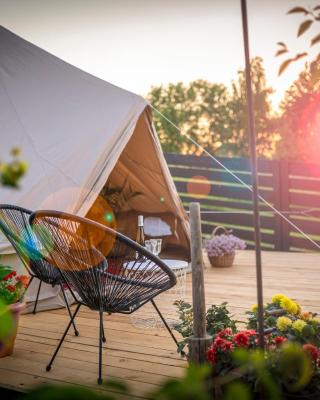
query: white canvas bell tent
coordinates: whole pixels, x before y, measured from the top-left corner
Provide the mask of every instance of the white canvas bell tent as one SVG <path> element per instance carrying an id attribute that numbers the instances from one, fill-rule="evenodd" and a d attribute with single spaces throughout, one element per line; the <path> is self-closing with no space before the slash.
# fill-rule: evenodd
<path id="1" fill-rule="evenodd" d="M 158 138 L 152 123 L 151 111 L 146 101 L 141 97 L 95 77 L 63 61 L 0 26 L 0 131 L 1 143 L 0 160 L 5 160 L 12 147 L 17 146 L 21 148 L 24 159 L 28 162 L 29 168 L 18 190 L 0 187 L 0 203 L 16 204 L 32 210 L 43 209 L 54 209 L 94 218 L 96 211 L 93 205 L 98 204 L 98 211 L 101 190 L 105 195 L 104 200 L 113 202 L 118 198 L 115 213 L 116 228 L 132 236 L 138 213 L 149 216 L 153 226 L 160 221 L 169 231 L 166 241 L 168 251 L 185 259 L 189 259 L 189 224 L 162 152 Z M 14 251 L 5 239 L 1 236 L 0 255 L 9 254 Z"/>

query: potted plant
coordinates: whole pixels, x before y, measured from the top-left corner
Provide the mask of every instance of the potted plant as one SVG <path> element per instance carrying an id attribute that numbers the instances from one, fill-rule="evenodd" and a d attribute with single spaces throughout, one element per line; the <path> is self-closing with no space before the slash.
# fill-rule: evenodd
<path id="1" fill-rule="evenodd" d="M 226 230 L 223 226 L 219 226 L 214 229 L 211 239 L 207 239 L 204 243 L 204 246 L 210 262 L 212 267 L 228 267 L 232 266 L 235 256 L 235 250 L 242 250 L 246 248 L 246 243 L 241 239 L 231 234 L 231 231 Z M 218 235 L 218 234 L 219 229 L 225 233 Z"/>
<path id="2" fill-rule="evenodd" d="M 0 357 L 4 357 L 12 354 L 18 327 L 19 316 L 25 305 L 22 300 L 29 281 L 29 277 L 25 275 L 20 275 L 10 267 L 0 265 Z"/>
<path id="3" fill-rule="evenodd" d="M 229 328 L 232 332 L 236 331 L 236 324 L 241 321 L 233 320 L 233 317 L 227 307 L 228 303 L 224 302 L 219 305 L 213 305 L 206 310 L 206 330 L 209 335 L 214 336 L 223 329 Z M 183 339 L 178 343 L 178 352 L 182 355 L 186 355 L 184 350 L 189 341 L 190 338 L 193 334 L 193 308 L 191 304 L 183 300 L 176 300 L 173 304 L 177 307 L 177 311 L 180 321 L 174 324 L 174 329 L 181 334 Z"/>

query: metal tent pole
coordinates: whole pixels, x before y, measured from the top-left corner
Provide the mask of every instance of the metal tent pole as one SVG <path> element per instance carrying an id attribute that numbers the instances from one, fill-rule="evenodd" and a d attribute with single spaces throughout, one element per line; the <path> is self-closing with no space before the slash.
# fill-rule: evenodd
<path id="1" fill-rule="evenodd" d="M 259 344 L 260 348 L 264 348 L 263 298 L 262 268 L 261 251 L 260 217 L 259 212 L 258 183 L 257 167 L 256 144 L 253 103 L 252 86 L 250 61 L 249 48 L 248 25 L 246 0 L 241 0 L 241 8 L 243 33 L 245 60 L 246 92 L 247 98 L 247 120 L 250 145 L 250 154 L 252 174 L 253 203 L 254 219 L 255 241 L 256 269 L 257 294 L 258 306 L 258 322 Z"/>

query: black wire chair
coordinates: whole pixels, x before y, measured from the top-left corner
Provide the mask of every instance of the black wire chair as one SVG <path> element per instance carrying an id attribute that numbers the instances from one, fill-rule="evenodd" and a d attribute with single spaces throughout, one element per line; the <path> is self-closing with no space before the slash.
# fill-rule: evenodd
<path id="1" fill-rule="evenodd" d="M 102 342 L 105 341 L 103 323 L 103 313 L 120 313 L 129 314 L 135 311 L 150 300 L 177 346 L 178 344 L 176 339 L 153 299 L 161 293 L 173 287 L 176 283 L 176 277 L 163 261 L 129 238 L 105 226 L 90 220 L 69 214 L 52 211 L 36 211 L 30 218 L 30 222 L 34 229 L 46 252 L 45 257 L 60 270 L 78 304 L 73 315 L 74 319 L 82 305 L 99 312 L 100 321 L 99 338 L 99 368 L 98 383 L 102 384 Z M 47 367 L 48 372 L 51 368 L 52 364 L 70 328 L 72 321 L 70 321 Z"/>
<path id="2" fill-rule="evenodd" d="M 35 277 L 40 280 L 33 310 L 34 315 L 37 307 L 42 281 L 53 286 L 59 285 L 71 320 L 72 314 L 63 287 L 64 281 L 62 276 L 58 269 L 50 264 L 42 257 L 41 250 L 41 245 L 34 233 L 29 222 L 29 217 L 33 212 L 24 208 L 12 205 L 0 204 L 0 229 L 13 246 L 28 272 L 31 277 L 28 284 L 28 288 Z M 79 334 L 73 321 L 75 335 L 78 336 Z"/>

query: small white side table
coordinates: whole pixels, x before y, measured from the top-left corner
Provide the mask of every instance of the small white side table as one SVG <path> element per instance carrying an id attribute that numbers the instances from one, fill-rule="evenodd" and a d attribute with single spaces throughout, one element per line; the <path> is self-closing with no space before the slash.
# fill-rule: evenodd
<path id="1" fill-rule="evenodd" d="M 185 260 L 163 259 L 162 261 L 175 273 L 177 280 L 177 284 L 169 290 L 162 293 L 155 298 L 155 301 L 170 327 L 178 321 L 177 317 L 176 308 L 173 304 L 175 300 L 185 299 L 186 287 L 186 276 L 189 269 L 189 265 Z M 163 328 L 163 323 L 150 302 L 149 302 L 130 315 L 131 323 L 136 327 L 144 329 L 147 328 Z M 125 268 L 130 268 L 130 265 Z"/>

